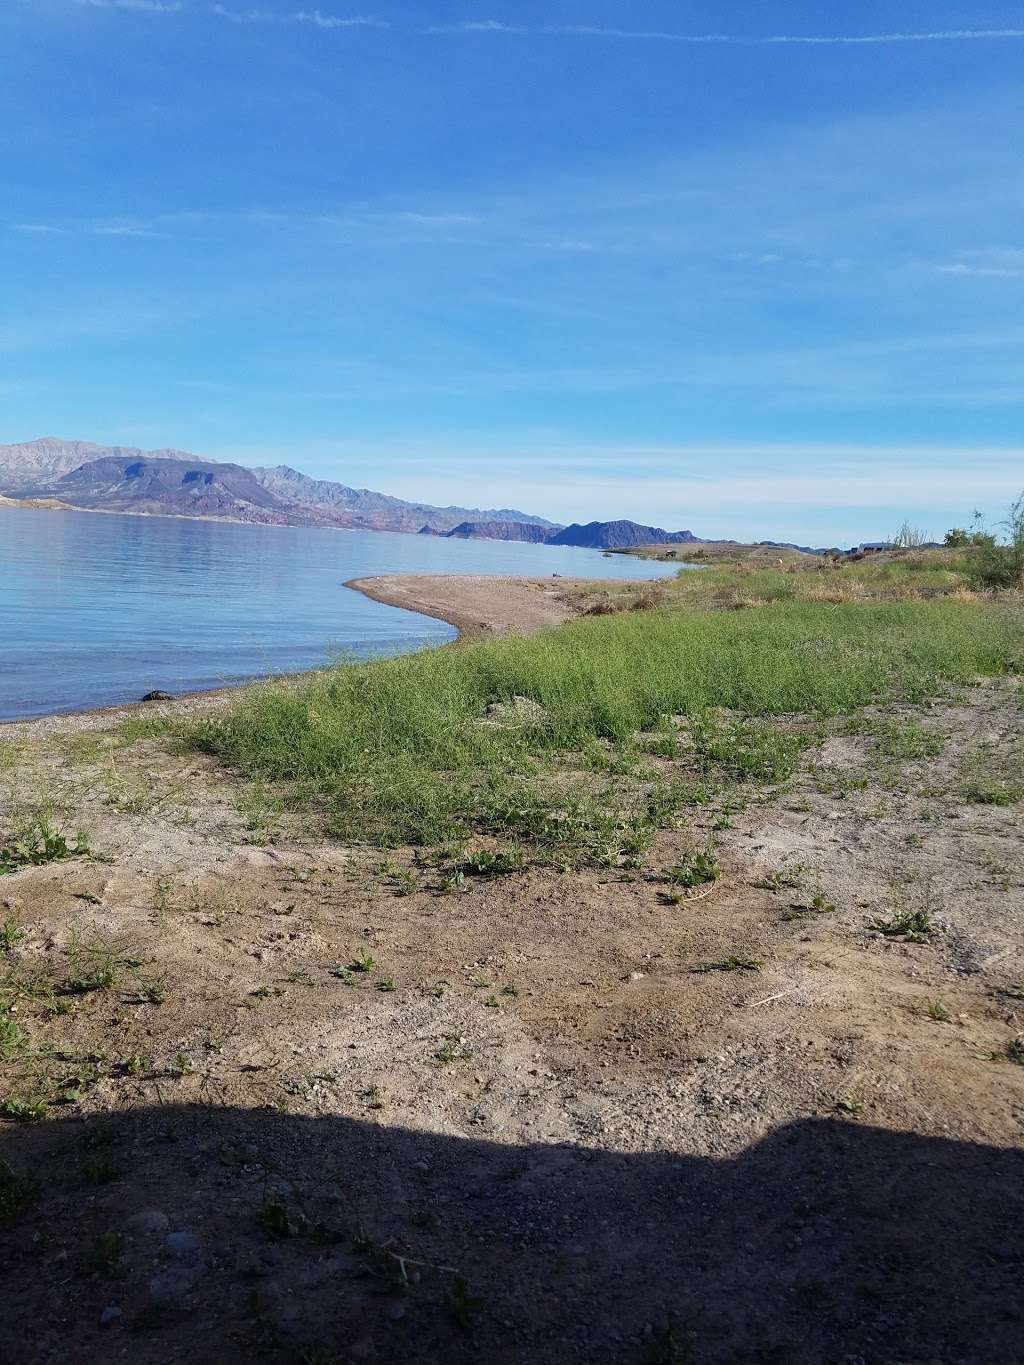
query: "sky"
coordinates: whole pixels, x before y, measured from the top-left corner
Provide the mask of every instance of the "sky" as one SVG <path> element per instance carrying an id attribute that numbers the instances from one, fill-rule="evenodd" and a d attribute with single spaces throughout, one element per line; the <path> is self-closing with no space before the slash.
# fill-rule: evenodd
<path id="1" fill-rule="evenodd" d="M 992 0 L 429 0 L 0 0 L 0 443 L 51 435 L 276 465 L 428 502 L 517 507 L 561 521 L 624 518 L 705 535 L 843 544 L 888 536 L 906 519 L 933 536 L 981 511 L 995 522 L 1024 483 L 1024 10 Z"/>

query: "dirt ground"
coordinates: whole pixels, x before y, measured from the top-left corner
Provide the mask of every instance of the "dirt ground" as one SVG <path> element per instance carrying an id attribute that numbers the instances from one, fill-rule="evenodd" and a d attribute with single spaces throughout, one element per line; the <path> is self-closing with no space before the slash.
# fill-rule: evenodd
<path id="1" fill-rule="evenodd" d="M 151 740 L 112 744 L 113 712 L 0 726 L 0 813 L 51 800 L 68 831 L 85 830 L 91 852 L 0 877 L 10 1015 L 32 1042 L 2 1064 L 3 1094 L 28 1107 L 39 1092 L 53 1098 L 40 1122 L 0 1121 L 3 1293 L 0 1357 L 27 1365 L 87 1362 L 261 1361 L 545 1365 L 549 1362 L 792 1362 L 796 1365 L 992 1365 L 1024 1361 L 1024 851 L 1020 805 L 969 799 L 972 789 L 1021 759 L 1021 699 L 1008 684 L 980 683 L 959 696 L 885 715 L 941 738 L 943 752 L 909 760 L 883 755 L 878 737 L 833 725 L 786 787 L 699 809 L 657 837 L 642 869 L 527 870 L 448 891 L 429 856 L 341 846 L 210 760 Z M 668 870 L 713 838 L 723 876 L 700 891 L 674 892 Z M 919 942 L 876 928 L 915 910 L 927 917 Z M 224 706 L 224 696 L 173 703 L 170 709 Z M 473 595 L 465 617 L 485 619 L 492 605 Z"/>
<path id="2" fill-rule="evenodd" d="M 391 575 L 351 580 L 347 585 L 378 601 L 442 619 L 457 627 L 462 635 L 487 634 L 525 634 L 562 623 L 583 611 L 588 600 L 598 600 L 604 589 L 593 580 L 564 577 L 531 578 L 485 575 Z"/>

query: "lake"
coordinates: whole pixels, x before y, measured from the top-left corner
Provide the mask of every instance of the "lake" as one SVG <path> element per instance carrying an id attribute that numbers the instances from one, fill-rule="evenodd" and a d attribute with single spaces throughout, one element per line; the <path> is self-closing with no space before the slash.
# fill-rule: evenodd
<path id="1" fill-rule="evenodd" d="M 440 621 L 374 602 L 343 585 L 350 578 L 390 573 L 553 574 L 648 580 L 672 571 L 663 564 L 573 548 L 372 532 L 233 524 L 191 520 L 0 508 L 0 721 L 135 701 L 152 688 L 176 692 L 215 688 L 270 675 L 317 668 L 341 656 L 392 655 L 449 641 L 456 631 Z"/>

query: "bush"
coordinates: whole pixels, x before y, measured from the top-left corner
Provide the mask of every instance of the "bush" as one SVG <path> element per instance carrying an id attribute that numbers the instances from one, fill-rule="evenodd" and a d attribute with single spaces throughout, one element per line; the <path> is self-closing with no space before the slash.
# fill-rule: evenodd
<path id="1" fill-rule="evenodd" d="M 999 589 L 1024 588 L 1024 492 L 1011 507 L 1008 515 L 1002 525 L 1008 536 L 1007 542 L 998 542 L 994 536 L 982 532 L 976 533 L 970 543 L 976 548 L 968 567 L 969 575 L 981 586 Z"/>

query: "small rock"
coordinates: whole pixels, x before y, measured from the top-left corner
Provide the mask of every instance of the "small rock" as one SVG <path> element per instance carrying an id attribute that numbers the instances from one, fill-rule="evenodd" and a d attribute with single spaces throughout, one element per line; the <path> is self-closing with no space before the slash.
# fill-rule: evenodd
<path id="1" fill-rule="evenodd" d="M 141 701 L 145 702 L 168 701 L 173 699 L 173 695 L 163 690 L 155 689 L 142 696 Z"/>
<path id="2" fill-rule="evenodd" d="M 193 1258 L 198 1255 L 201 1245 L 199 1239 L 192 1233 L 186 1230 L 170 1232 L 165 1240 L 165 1246 L 176 1258 L 185 1260 Z"/>
<path id="3" fill-rule="evenodd" d="M 122 1311 L 117 1305 L 109 1305 L 103 1309 L 99 1320 L 100 1326 L 108 1326 L 120 1320 L 123 1316 Z"/>
<path id="4" fill-rule="evenodd" d="M 387 1318 L 392 1321 L 399 1321 L 406 1315 L 406 1307 L 401 1302 L 393 1302 L 388 1307 L 386 1311 Z"/>
<path id="5" fill-rule="evenodd" d="M 169 1219 L 162 1211 L 155 1209 L 147 1209 L 136 1213 L 126 1220 L 125 1227 L 129 1233 L 140 1234 L 159 1234 L 167 1232 L 169 1225 Z"/>
<path id="6" fill-rule="evenodd" d="M 147 1287 L 150 1298 L 157 1304 L 171 1304 L 185 1296 L 193 1285 L 193 1276 L 179 1267 L 158 1273 L 151 1278 Z"/>

